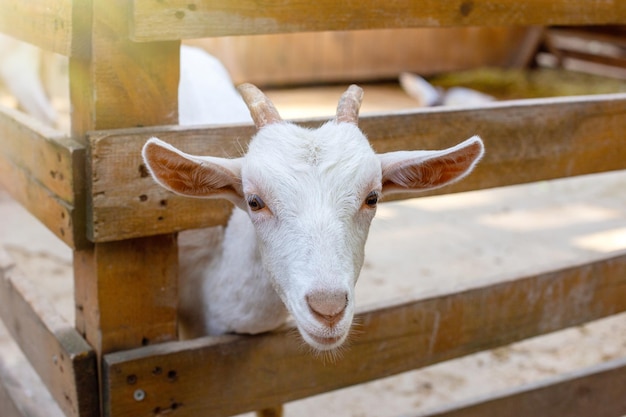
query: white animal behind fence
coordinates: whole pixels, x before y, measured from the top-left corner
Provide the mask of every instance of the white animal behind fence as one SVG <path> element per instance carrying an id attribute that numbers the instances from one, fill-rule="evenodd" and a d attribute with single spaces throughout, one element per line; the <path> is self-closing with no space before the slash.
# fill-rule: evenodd
<path id="1" fill-rule="evenodd" d="M 258 130 L 244 156 L 232 159 L 187 154 L 156 138 L 149 139 L 143 149 L 143 157 L 156 182 L 170 191 L 186 196 L 200 198 L 225 198 L 236 206 L 225 230 L 221 245 L 211 257 L 193 255 L 195 263 L 192 269 L 183 264 L 190 258 L 181 253 L 181 272 L 185 281 L 201 287 L 190 290 L 181 288 L 181 296 L 194 293 L 195 299 L 180 299 L 182 324 L 198 334 L 259 333 L 280 327 L 291 313 L 303 339 L 316 350 L 326 351 L 341 347 L 349 333 L 355 309 L 354 288 L 363 264 L 365 241 L 379 201 L 384 197 L 397 192 L 414 193 L 440 187 L 463 178 L 471 171 L 483 154 L 483 144 L 479 137 L 475 136 L 454 147 L 439 151 L 404 151 L 376 154 L 358 126 L 358 114 L 362 98 L 362 89 L 352 85 L 340 99 L 335 118 L 317 129 L 308 129 L 283 121 L 272 103 L 260 90 L 248 83 L 239 87 Z M 194 243 L 197 252 L 201 253 L 201 240 Z"/>
<path id="2" fill-rule="evenodd" d="M 245 104 L 235 89 L 228 71 L 219 60 L 200 48 L 182 45 L 180 51 L 180 77 L 178 91 L 179 125 L 248 123 L 252 121 Z M 0 85 L 4 85 L 8 91 L 15 99 L 20 108 L 46 124 L 52 126 L 63 126 L 70 123 L 61 123 L 59 111 L 55 108 L 47 90 L 65 89 L 69 96 L 69 79 L 67 71 L 67 59 L 59 56 L 49 59 L 51 55 L 28 43 L 0 34 Z"/>
<path id="3" fill-rule="evenodd" d="M 244 157 L 232 159 L 188 155 L 155 138 L 149 140 L 143 150 L 144 159 L 156 181 L 171 191 L 191 197 L 229 199 L 236 207 L 226 228 L 185 232 L 180 234 L 180 312 L 182 331 L 187 337 L 209 334 L 238 333 L 258 333 L 278 328 L 292 315 L 304 340 L 315 349 L 322 351 L 340 347 L 348 336 L 354 313 L 354 287 L 363 263 L 365 241 L 379 199 L 396 192 L 417 192 L 439 187 L 460 179 L 470 172 L 483 153 L 482 141 L 476 136 L 448 150 L 394 152 L 376 155 L 357 125 L 363 90 L 353 85 L 341 97 L 335 118 L 318 129 L 310 130 L 283 121 L 274 106 L 264 94 L 250 84 L 240 87 L 243 99 L 234 88 L 228 72 L 218 60 L 199 48 L 182 46 L 180 58 L 179 109 L 180 124 L 240 123 L 253 120 L 258 130 Z M 26 110 L 50 124 L 55 124 L 56 114 L 44 92 L 38 70 L 39 49 L 9 38 L 0 38 L 0 48 L 7 52 L 0 66 L 0 73 Z"/>
<path id="4" fill-rule="evenodd" d="M 19 106 L 25 111 L 50 126 L 55 126 L 58 120 L 58 113 L 54 108 L 46 92 L 41 76 L 43 53 L 40 49 L 28 43 L 23 42 L 6 35 L 0 34 L 0 81 L 15 98 Z"/>

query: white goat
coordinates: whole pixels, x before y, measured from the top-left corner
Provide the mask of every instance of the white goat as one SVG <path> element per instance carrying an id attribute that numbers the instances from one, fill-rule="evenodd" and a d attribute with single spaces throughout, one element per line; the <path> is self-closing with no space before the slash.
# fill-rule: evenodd
<path id="1" fill-rule="evenodd" d="M 156 138 L 149 139 L 142 150 L 143 158 L 156 182 L 172 192 L 191 197 L 229 199 L 236 207 L 224 233 L 223 244 L 212 259 L 193 272 L 199 276 L 183 278 L 204 282 L 197 290 L 204 304 L 201 326 L 205 334 L 240 333 L 258 333 L 274 329 L 283 324 L 291 312 L 302 338 L 313 348 L 322 351 L 337 348 L 345 341 L 352 323 L 354 311 L 354 287 L 363 263 L 365 242 L 377 204 L 382 197 L 398 192 L 416 192 L 437 188 L 463 178 L 471 171 L 484 152 L 482 141 L 475 136 L 454 147 L 440 151 L 402 151 L 376 155 L 357 125 L 363 90 L 352 85 L 340 99 L 335 119 L 312 131 L 282 120 L 274 106 L 262 92 L 248 83 L 239 87 L 258 130 L 245 156 L 233 159 L 189 155 Z"/>
<path id="2" fill-rule="evenodd" d="M 47 95 L 40 75 L 42 55 L 42 50 L 28 43 L 23 42 L 6 35 L 0 34 L 0 79 L 17 101 L 20 107 L 48 125 L 54 126 L 57 122 L 58 116 Z"/>
<path id="3" fill-rule="evenodd" d="M 234 86 L 227 70 L 219 60 L 200 48 L 185 45 L 181 45 L 180 54 L 180 78 L 178 91 L 179 113 L 179 125 L 245 123 L 252 122 L 249 111 Z"/>

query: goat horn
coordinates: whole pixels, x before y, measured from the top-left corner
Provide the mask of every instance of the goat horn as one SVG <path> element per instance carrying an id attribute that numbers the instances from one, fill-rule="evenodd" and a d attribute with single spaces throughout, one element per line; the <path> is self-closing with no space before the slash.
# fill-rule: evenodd
<path id="1" fill-rule="evenodd" d="M 358 124 L 358 115 L 363 97 L 363 91 L 358 85 L 351 85 L 341 97 L 339 101 L 337 109 L 336 120 L 338 123 L 343 122 Z"/>
<path id="2" fill-rule="evenodd" d="M 242 84 L 237 88 L 248 108 L 258 130 L 259 129 L 270 124 L 282 122 L 282 119 L 274 105 L 264 93 L 255 86 L 249 83 Z"/>

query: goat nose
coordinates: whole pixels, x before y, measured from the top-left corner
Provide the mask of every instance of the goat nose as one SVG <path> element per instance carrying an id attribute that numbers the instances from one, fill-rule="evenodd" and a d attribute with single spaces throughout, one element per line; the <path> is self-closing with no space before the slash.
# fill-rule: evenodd
<path id="1" fill-rule="evenodd" d="M 342 317 L 348 302 L 348 296 L 346 292 L 340 291 L 333 292 L 325 291 L 316 291 L 310 293 L 305 297 L 311 311 L 317 320 L 329 326 L 335 325 Z"/>

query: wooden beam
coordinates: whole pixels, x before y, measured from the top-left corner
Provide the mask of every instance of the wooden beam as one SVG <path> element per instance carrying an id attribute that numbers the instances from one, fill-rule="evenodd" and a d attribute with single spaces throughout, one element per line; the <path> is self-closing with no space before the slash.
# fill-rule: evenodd
<path id="1" fill-rule="evenodd" d="M 420 417 L 483 417 L 487 416 L 532 417 L 539 415 L 554 417 L 612 417 L 626 415 L 626 358 L 621 358 L 615 360 L 527 385 L 489 396 L 475 399 L 465 404 L 460 404 L 424 414 L 419 414 Z"/>
<path id="2" fill-rule="evenodd" d="M 0 409 L 2 412 L 2 417 L 64 417 L 65 415 L 60 409 L 56 403 L 49 395 L 46 388 L 37 377 L 33 369 L 25 360 L 21 358 L 11 365 L 7 365 L 0 355 Z"/>
<path id="3" fill-rule="evenodd" d="M 59 315 L 36 291 L 32 284 L 18 273 L 14 265 L 5 252 L 0 251 L 0 316 L 12 336 L 41 378 L 53 397 L 67 416 L 97 416 L 99 406 L 96 356 L 91 348 L 71 325 L 67 324 Z"/>
<path id="4" fill-rule="evenodd" d="M 614 257 L 516 279 L 511 278 L 457 292 L 363 311 L 358 314 L 358 333 L 354 334 L 348 348 L 330 364 L 306 350 L 291 328 L 253 337 L 235 336 L 209 337 L 183 342 L 172 343 L 106 355 L 103 366 L 103 396 L 105 416 L 119 417 L 156 414 L 174 409 L 179 417 L 203 415 L 225 416 L 297 399 L 399 373 L 565 328 L 621 312 L 626 311 L 626 252 Z M 136 393 L 140 393 L 141 401 L 137 400 Z"/>
<path id="5" fill-rule="evenodd" d="M 31 177 L 28 172 L 14 165 L 0 153 L 0 185 L 5 190 L 18 202 L 40 221 L 61 240 L 71 247 L 80 246 L 75 239 L 73 232 L 74 219 L 80 218 L 75 208 L 59 198 Z M 80 220 L 75 224 L 81 224 Z"/>
<path id="6" fill-rule="evenodd" d="M 70 96 L 72 104 L 72 135 L 86 145 L 86 131 L 92 130 L 151 125 L 163 123 L 177 123 L 179 66 L 179 42 L 155 42 L 147 45 L 131 42 L 128 37 L 129 2 L 125 0 L 87 0 L 78 2 L 89 8 L 92 16 L 75 36 L 88 40 L 90 55 L 70 58 Z M 74 252 L 76 325 L 99 355 L 108 352 L 176 339 L 177 273 L 177 244 L 173 234 L 151 238 L 140 238 L 103 244 L 97 243 Z M 86 182 L 88 190 L 92 181 L 89 177 Z"/>
<path id="7" fill-rule="evenodd" d="M 24 414 L 20 408 L 21 398 L 15 398 L 15 391 L 10 388 L 15 385 L 15 379 L 7 371 L 0 358 L 0 408 L 3 412 L 3 417 L 24 417 Z"/>
<path id="8" fill-rule="evenodd" d="M 27 1 L 15 0 L 3 0 L 0 4 L 0 32 L 33 44 L 47 50 L 68 56 L 72 53 L 72 20 L 73 6 L 79 2 L 68 0 L 31 0 Z"/>
<path id="9" fill-rule="evenodd" d="M 626 94 L 604 95 L 502 102 L 479 108 L 461 108 L 425 109 L 386 115 L 369 115 L 361 118 L 360 126 L 378 152 L 408 149 L 436 149 L 451 146 L 475 134 L 481 135 L 485 141 L 486 155 L 475 171 L 461 182 L 426 195 L 481 189 L 626 168 L 626 145 L 622 134 L 626 129 Z M 99 242 L 171 232 L 186 229 L 223 224 L 229 216 L 231 206 L 222 201 L 192 199 L 176 196 L 159 187 L 148 175 L 140 156 L 141 147 L 149 137 L 156 136 L 190 153 L 233 157 L 239 155 L 254 132 L 253 126 L 185 128 L 179 126 L 94 132 L 90 134 L 90 164 L 92 185 L 88 229 L 90 239 Z M 310 127 L 320 125 L 321 120 L 302 123 Z"/>
<path id="10" fill-rule="evenodd" d="M 626 3 L 620 0 L 589 3 L 585 0 L 552 0 L 549 8 L 541 0 L 437 0 L 382 2 L 375 0 L 350 0 L 339 3 L 331 0 L 321 0 L 313 3 L 293 0 L 277 2 L 265 2 L 261 5 L 255 0 L 234 1 L 226 0 L 174 0 L 166 2 L 156 2 L 149 0 L 134 0 L 131 23 L 131 37 L 137 41 L 174 40 L 219 36 L 338 30 L 376 29 L 410 27 L 479 26 L 572 25 L 626 24 Z"/>
<path id="11" fill-rule="evenodd" d="M 73 172 L 76 168 L 81 168 L 75 166 L 76 153 L 82 150 L 83 146 L 70 138 L 68 134 L 46 126 L 34 118 L 19 111 L 2 106 L 0 110 L 0 151 L 13 161 L 17 165 L 25 168 L 42 184 L 64 200 L 70 203 L 74 202 L 76 184 Z"/>
<path id="12" fill-rule="evenodd" d="M 61 132 L 43 125 L 33 118 L 18 111 L 2 107 L 0 114 L 0 184 L 24 207 L 70 247 L 79 247 L 85 244 L 84 169 L 85 152 L 84 147 Z"/>
<path id="13" fill-rule="evenodd" d="M 101 352 L 111 352 L 176 339 L 177 325 L 177 281 L 178 263 L 176 238 L 173 234 L 153 237 L 98 244 L 91 248 L 74 252 L 74 271 L 76 278 L 81 280 L 81 284 L 76 288 L 77 328 L 84 333 L 87 340 Z"/>

